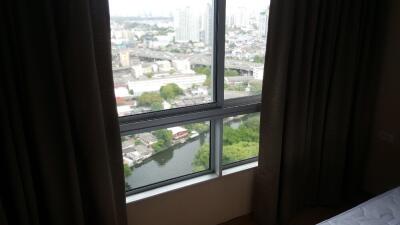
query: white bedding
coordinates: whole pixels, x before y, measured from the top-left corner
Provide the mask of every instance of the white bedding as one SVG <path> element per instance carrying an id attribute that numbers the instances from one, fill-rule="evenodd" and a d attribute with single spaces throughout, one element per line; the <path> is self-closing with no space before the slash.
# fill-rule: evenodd
<path id="1" fill-rule="evenodd" d="M 392 190 L 373 198 L 368 201 L 361 204 L 356 207 L 323 222 L 316 225 L 400 225 L 400 187 L 399 187 Z"/>

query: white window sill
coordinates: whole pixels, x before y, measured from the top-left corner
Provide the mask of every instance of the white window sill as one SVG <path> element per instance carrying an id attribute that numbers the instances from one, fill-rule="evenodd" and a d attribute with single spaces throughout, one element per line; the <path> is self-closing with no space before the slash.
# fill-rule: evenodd
<path id="1" fill-rule="evenodd" d="M 214 173 L 213 174 L 209 174 L 182 181 L 150 190 L 135 194 L 126 197 L 126 204 L 128 204 L 143 200 L 152 197 L 156 196 L 173 191 L 175 191 L 187 187 L 197 184 L 216 179 L 221 177 Z M 239 172 L 248 170 L 254 168 L 258 166 L 258 161 L 249 163 L 230 168 L 222 171 L 222 176 L 228 175 Z"/>

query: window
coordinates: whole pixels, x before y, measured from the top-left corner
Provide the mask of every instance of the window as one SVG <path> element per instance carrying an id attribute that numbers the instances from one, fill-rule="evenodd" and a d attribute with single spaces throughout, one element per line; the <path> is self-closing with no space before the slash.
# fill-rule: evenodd
<path id="1" fill-rule="evenodd" d="M 126 186 L 127 194 L 136 193 L 207 174 L 222 175 L 221 171 L 228 168 L 257 160 L 258 146 L 259 114 L 261 103 L 261 96 L 269 4 L 269 0 L 239 0 L 151 0 L 141 1 L 109 0 L 114 87 L 120 124 Z"/>

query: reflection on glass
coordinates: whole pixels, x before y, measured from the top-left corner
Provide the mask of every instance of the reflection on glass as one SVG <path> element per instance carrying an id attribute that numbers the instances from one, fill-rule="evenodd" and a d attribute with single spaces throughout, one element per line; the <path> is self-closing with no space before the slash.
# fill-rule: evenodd
<path id="1" fill-rule="evenodd" d="M 225 74 L 224 81 L 225 99 L 235 98 L 261 94 L 264 71 L 264 62 L 266 46 L 266 38 L 268 27 L 269 4 L 270 0 L 254 0 L 250 1 L 238 0 L 228 0 L 226 4 L 226 22 L 225 45 Z"/>
<path id="2" fill-rule="evenodd" d="M 208 121 L 169 128 L 139 134 L 122 136 L 122 144 L 126 189 L 129 190 L 177 177 L 209 169 L 209 133 L 210 127 Z"/>
<path id="3" fill-rule="evenodd" d="M 152 0 L 140 1 L 110 0 L 111 26 L 112 60 L 115 93 L 119 116 L 123 116 L 141 113 L 208 103 L 212 101 L 212 89 L 211 70 L 213 38 L 213 0 Z"/>
<path id="4" fill-rule="evenodd" d="M 253 114 L 241 115 L 224 119 L 223 134 L 223 153 L 222 164 L 225 165 L 235 162 L 255 157 L 258 155 L 259 147 L 259 137 L 260 117 L 259 113 L 251 113 Z"/>

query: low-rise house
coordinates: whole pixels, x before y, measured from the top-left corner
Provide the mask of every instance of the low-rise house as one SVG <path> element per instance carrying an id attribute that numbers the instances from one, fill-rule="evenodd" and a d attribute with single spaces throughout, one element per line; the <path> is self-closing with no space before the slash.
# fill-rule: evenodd
<path id="1" fill-rule="evenodd" d="M 173 138 L 175 140 L 177 140 L 188 136 L 189 134 L 188 130 L 182 127 L 178 126 L 179 127 L 172 127 L 167 129 L 172 132 Z"/>
<path id="2" fill-rule="evenodd" d="M 157 138 L 152 134 L 148 132 L 146 133 L 137 134 L 136 137 L 144 144 L 148 147 L 149 147 L 156 143 L 157 142 Z"/>

